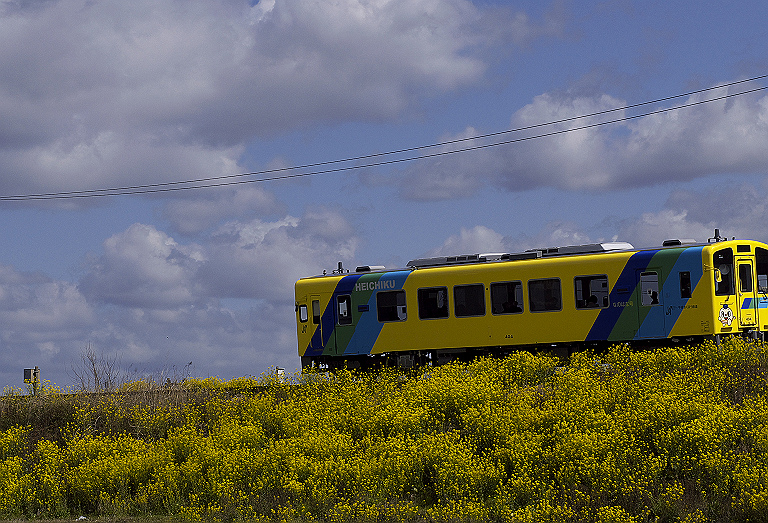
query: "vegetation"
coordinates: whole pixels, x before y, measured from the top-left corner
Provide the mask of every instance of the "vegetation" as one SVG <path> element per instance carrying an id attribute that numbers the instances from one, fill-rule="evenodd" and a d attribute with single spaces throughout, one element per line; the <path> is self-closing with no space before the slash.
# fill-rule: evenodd
<path id="1" fill-rule="evenodd" d="M 717 346 L 711 343 L 636 353 L 618 345 L 605 354 L 577 353 L 565 367 L 555 358 L 521 352 L 507 358 L 419 369 L 408 375 L 386 369 L 376 373 L 298 374 L 279 381 L 274 373 L 257 379 L 191 380 L 166 386 L 134 381 L 111 393 L 67 395 L 46 386 L 36 397 L 8 390 L 0 400 L 0 514 L 4 518 L 161 516 L 171 515 L 194 519 L 341 522 L 352 521 L 765 521 L 768 516 L 768 400 L 766 394 L 767 346 L 734 339 Z"/>

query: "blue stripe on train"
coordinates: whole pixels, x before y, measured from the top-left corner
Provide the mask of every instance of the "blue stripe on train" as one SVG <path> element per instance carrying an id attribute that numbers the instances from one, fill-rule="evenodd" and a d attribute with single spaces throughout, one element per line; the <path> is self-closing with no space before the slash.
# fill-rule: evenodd
<path id="1" fill-rule="evenodd" d="M 338 282 L 331 299 L 323 312 L 321 316 L 321 328 L 317 328 L 313 334 L 310 344 L 305 351 L 304 356 L 309 357 L 321 356 L 324 348 L 328 343 L 333 333 L 335 326 L 334 308 L 335 304 L 335 295 L 338 293 L 348 293 L 352 291 L 356 282 L 363 275 L 353 274 L 344 277 Z"/>
<path id="2" fill-rule="evenodd" d="M 764 297 L 758 297 L 757 300 L 757 307 L 761 309 L 768 308 L 768 298 Z M 749 309 L 754 307 L 753 298 L 749 297 L 745 298 L 742 304 L 741 309 Z"/>
<path id="3" fill-rule="evenodd" d="M 638 283 L 636 277 L 636 270 L 645 270 L 653 257 L 659 250 L 637 252 L 628 259 L 622 272 L 614 285 L 609 297 L 610 308 L 602 309 L 586 337 L 586 341 L 599 341 L 610 340 L 610 335 L 624 310 L 624 304 L 630 300 Z"/>
<path id="4" fill-rule="evenodd" d="M 365 274 L 353 274 L 345 276 L 338 282 L 330 300 L 321 317 L 321 329 L 316 329 L 309 346 L 304 355 L 308 357 L 320 356 L 330 340 L 336 326 L 335 315 L 335 306 L 336 296 L 340 294 L 351 294 L 354 290 L 359 279 L 363 276 L 368 276 L 369 272 Z M 355 331 L 345 351 L 345 355 L 354 354 L 369 354 L 383 326 L 378 320 L 376 314 L 376 293 L 372 291 L 367 305 L 368 309 L 363 311 L 358 309 L 362 314 L 355 326 Z M 387 286 L 387 290 L 401 290 L 410 271 L 396 271 L 392 272 L 382 273 L 378 281 L 393 281 L 394 285 Z"/>
<path id="5" fill-rule="evenodd" d="M 368 311 L 361 314 L 356 326 L 354 333 L 344 353 L 345 355 L 362 354 L 370 354 L 384 324 L 379 322 L 377 317 L 376 292 L 372 292 L 367 303 Z M 393 282 L 388 285 L 384 286 L 387 291 L 401 290 L 410 271 L 398 271 L 383 273 L 378 281 L 381 282 Z"/>
<path id="6" fill-rule="evenodd" d="M 682 298 L 680 288 L 680 272 L 689 272 L 692 294 L 703 276 L 702 255 L 703 247 L 689 247 L 682 251 L 667 275 L 664 275 L 664 286 L 661 290 L 663 294 L 664 330 L 664 337 L 668 336 L 671 332 L 690 298 Z"/>

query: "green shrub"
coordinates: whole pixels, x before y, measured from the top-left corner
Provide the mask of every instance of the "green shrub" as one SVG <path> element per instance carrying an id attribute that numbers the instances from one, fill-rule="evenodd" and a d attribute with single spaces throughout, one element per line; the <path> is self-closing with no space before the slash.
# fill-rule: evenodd
<path id="1" fill-rule="evenodd" d="M 768 400 L 766 394 L 767 346 L 735 339 L 722 343 L 634 352 L 619 344 L 604 354 L 577 353 L 566 367 L 553 358 L 521 352 L 503 359 L 485 359 L 419 370 L 407 375 L 392 369 L 369 373 L 304 374 L 278 379 L 194 380 L 167 389 L 128 384 L 119 392 L 97 395 L 6 395 L 0 405 L 18 421 L 0 431 L 0 513 L 1 517 L 142 516 L 182 516 L 190 519 L 353 522 L 360 521 L 752 521 L 764 519 L 768 509 Z"/>

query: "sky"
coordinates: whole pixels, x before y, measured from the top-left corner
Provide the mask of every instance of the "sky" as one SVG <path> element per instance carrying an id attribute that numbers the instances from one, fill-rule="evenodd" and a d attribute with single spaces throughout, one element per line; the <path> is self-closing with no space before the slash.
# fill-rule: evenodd
<path id="1" fill-rule="evenodd" d="M 526 249 L 619 240 L 644 248 L 674 237 L 706 241 L 718 227 L 722 235 L 768 241 L 768 28 L 768 4 L 762 0 L 722 1 L 263 0 L 256 3 L 237 0 L 0 0 L 0 387 L 23 387 L 23 369 L 39 366 L 41 377 L 62 388 L 77 384 L 88 348 L 129 379 L 257 376 L 279 366 L 293 373 L 300 365 L 296 340 L 293 285 L 297 279 L 337 268 L 371 264 L 397 268 L 418 257 L 485 252 L 518 252 Z M 190 187 L 176 182 L 260 173 L 221 180 L 241 183 L 204 188 L 105 196 L 32 199 L 29 195 L 153 185 L 165 188 Z M 324 167 L 283 170 L 316 163 Z M 304 175 L 264 181 L 287 173 Z"/>

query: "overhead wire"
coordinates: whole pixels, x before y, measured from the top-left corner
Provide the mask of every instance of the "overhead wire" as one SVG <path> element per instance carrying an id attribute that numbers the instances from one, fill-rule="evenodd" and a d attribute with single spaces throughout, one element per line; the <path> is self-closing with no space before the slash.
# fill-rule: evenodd
<path id="1" fill-rule="evenodd" d="M 348 165 L 341 164 L 370 160 L 503 136 L 571 122 L 668 101 L 768 78 L 767 74 L 675 95 L 561 119 L 489 133 L 453 139 L 435 143 L 370 154 L 287 167 L 274 168 L 250 172 L 158 183 L 107 188 L 5 196 L 0 196 L 0 201 L 25 201 L 98 197 L 158 193 L 219 187 L 313 176 L 421 160 L 442 156 L 500 146 L 602 126 L 673 111 L 766 90 L 765 86 L 689 102 L 679 105 L 613 119 L 521 137 L 453 149 L 442 150 L 399 158 L 376 160 L 368 163 Z M 334 165 L 341 166 L 317 170 L 305 171 Z"/>

